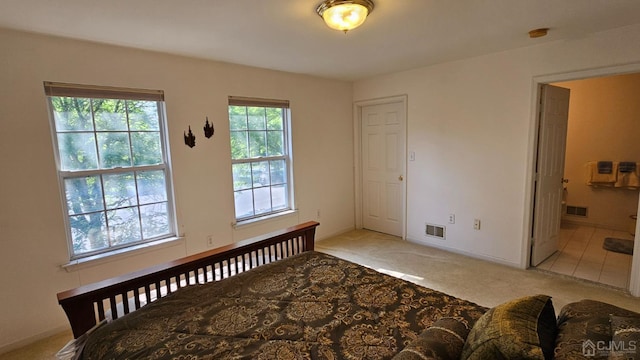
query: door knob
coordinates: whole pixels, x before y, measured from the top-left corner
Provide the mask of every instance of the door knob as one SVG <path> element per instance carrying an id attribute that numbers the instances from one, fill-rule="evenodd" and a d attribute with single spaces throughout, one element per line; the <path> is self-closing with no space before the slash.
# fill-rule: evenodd
<path id="1" fill-rule="evenodd" d="M 400 180 L 398 181 L 403 181 L 403 177 L 401 174 L 398 179 Z"/>

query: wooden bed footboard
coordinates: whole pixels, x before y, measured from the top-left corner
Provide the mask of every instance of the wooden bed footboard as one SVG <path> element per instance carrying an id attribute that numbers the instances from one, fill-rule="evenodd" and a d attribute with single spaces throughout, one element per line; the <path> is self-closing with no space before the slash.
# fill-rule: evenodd
<path id="1" fill-rule="evenodd" d="M 115 319 L 135 310 L 184 286 L 216 281 L 279 259 L 314 249 L 315 230 L 319 223 L 311 221 L 278 231 L 165 263 L 135 272 L 65 291 L 57 294 L 58 301 L 67 315 L 75 338 L 81 335 L 105 318 Z"/>

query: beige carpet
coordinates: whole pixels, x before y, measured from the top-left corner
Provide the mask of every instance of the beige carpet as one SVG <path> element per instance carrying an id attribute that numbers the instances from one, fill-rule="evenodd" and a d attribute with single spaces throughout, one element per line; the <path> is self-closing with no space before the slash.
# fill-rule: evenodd
<path id="1" fill-rule="evenodd" d="M 317 242 L 317 250 L 332 254 L 370 267 L 380 271 L 389 271 L 393 274 L 427 287 L 434 289 L 490 307 L 514 298 L 534 294 L 546 294 L 552 296 L 556 313 L 567 303 L 587 298 L 606 302 L 635 311 L 640 312 L 640 299 L 631 296 L 625 291 L 612 287 L 570 277 L 537 270 L 523 270 L 472 258 L 412 243 L 384 234 L 363 230 L 358 230 Z"/>
<path id="2" fill-rule="evenodd" d="M 56 359 L 55 355 L 59 349 L 61 349 L 68 341 L 72 339 L 72 334 L 70 330 L 55 335 L 26 346 L 4 354 L 0 354 L 0 360 L 32 360 Z"/>
<path id="3" fill-rule="evenodd" d="M 411 243 L 392 236 L 364 230 L 356 230 L 342 235 L 318 241 L 316 246 L 317 250 L 331 254 L 419 284 L 434 289 L 490 307 L 514 298 L 534 294 L 547 294 L 553 297 L 553 301 L 556 312 L 567 303 L 587 298 L 608 302 L 640 313 L 640 299 L 632 297 L 622 290 L 560 275 L 552 274 L 536 270 L 521 270 Z M 71 337 L 71 332 L 65 332 L 13 351 L 0 355 L 0 360 L 45 359 L 55 359 L 55 354 Z"/>

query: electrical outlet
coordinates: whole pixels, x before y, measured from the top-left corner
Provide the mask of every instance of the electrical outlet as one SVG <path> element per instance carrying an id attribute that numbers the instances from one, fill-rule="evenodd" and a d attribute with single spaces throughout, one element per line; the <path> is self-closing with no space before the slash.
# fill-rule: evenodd
<path id="1" fill-rule="evenodd" d="M 317 219 L 320 219 L 321 215 L 320 209 L 317 209 L 317 216 L 316 214 Z"/>
<path id="2" fill-rule="evenodd" d="M 448 219 L 449 224 L 455 224 L 455 214 L 449 214 Z"/>
<path id="3" fill-rule="evenodd" d="M 208 247 L 212 247 L 214 243 L 213 240 L 213 235 L 208 235 L 206 239 L 207 241 L 207 245 Z"/>
<path id="4" fill-rule="evenodd" d="M 473 228 L 476 230 L 480 230 L 481 226 L 481 220 L 479 219 L 474 219 L 474 223 Z"/>

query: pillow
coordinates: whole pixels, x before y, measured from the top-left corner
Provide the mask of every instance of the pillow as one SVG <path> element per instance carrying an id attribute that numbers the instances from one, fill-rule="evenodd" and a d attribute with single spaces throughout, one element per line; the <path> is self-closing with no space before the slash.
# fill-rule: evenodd
<path id="1" fill-rule="evenodd" d="M 612 340 L 610 345 L 609 360 L 627 360 L 640 359 L 640 317 L 624 317 L 612 315 L 610 316 L 611 324 Z"/>
<path id="2" fill-rule="evenodd" d="M 609 355 L 607 347 L 612 339 L 611 322 L 610 315 L 625 317 L 638 317 L 638 313 L 609 304 L 593 300 L 586 299 L 567 304 L 560 311 L 558 317 L 558 334 L 556 338 L 555 360 L 567 360 L 584 358 L 586 353 L 590 353 L 589 359 L 607 359 Z M 601 350 L 597 349 L 598 344 L 605 344 L 600 346 Z"/>
<path id="3" fill-rule="evenodd" d="M 496 360 L 503 359 L 552 359 L 554 350 L 557 327 L 554 309 L 550 297 L 545 295 L 536 295 L 516 299 L 497 306 L 486 312 L 475 324 L 471 330 L 464 346 L 461 360 L 492 359 Z"/>
<path id="4" fill-rule="evenodd" d="M 446 317 L 438 320 L 420 334 L 416 339 L 412 341 L 400 352 L 392 360 L 455 360 L 459 359 L 469 330 L 464 323 L 454 318 Z"/>

